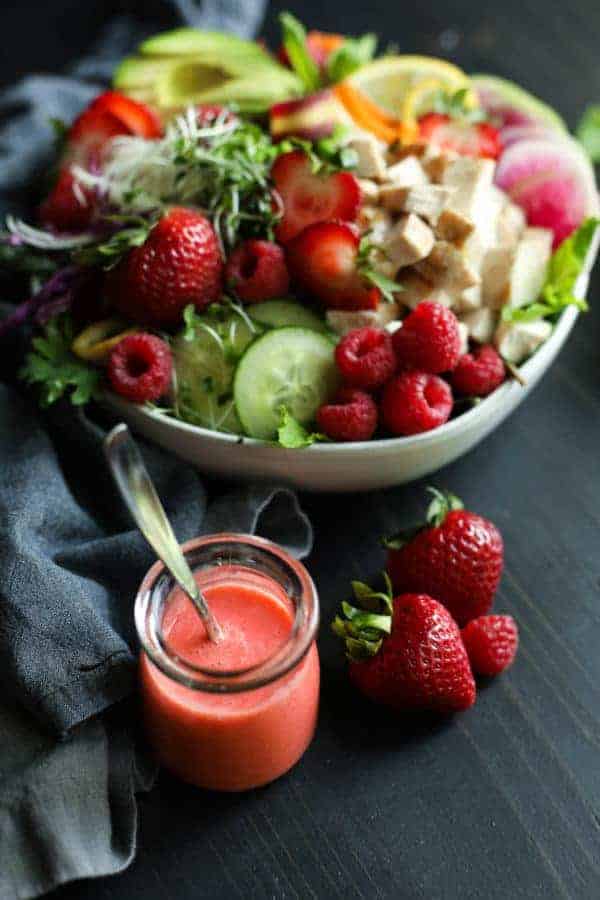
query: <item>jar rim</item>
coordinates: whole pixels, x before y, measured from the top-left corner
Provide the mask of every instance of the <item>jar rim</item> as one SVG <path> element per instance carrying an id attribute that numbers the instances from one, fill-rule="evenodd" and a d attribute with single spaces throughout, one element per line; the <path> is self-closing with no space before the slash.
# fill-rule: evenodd
<path id="1" fill-rule="evenodd" d="M 263 687 L 282 677 L 303 659 L 315 638 L 319 623 L 319 604 L 317 591 L 311 577 L 303 564 L 274 542 L 254 535 L 224 532 L 195 538 L 183 543 L 181 548 L 194 570 L 200 567 L 193 562 L 194 554 L 200 551 L 234 546 L 251 548 L 282 569 L 297 585 L 297 596 L 290 598 L 294 603 L 294 618 L 288 638 L 273 654 L 256 664 L 239 670 L 219 670 L 202 668 L 183 659 L 170 649 L 164 640 L 156 614 L 157 595 L 160 590 L 163 599 L 168 597 L 177 584 L 160 560 L 156 561 L 144 576 L 135 599 L 134 617 L 138 638 L 142 648 L 154 665 L 166 676 L 191 689 L 212 693 L 237 693 Z M 228 562 L 245 568 L 244 561 L 229 558 Z M 276 577 L 268 572 L 263 574 L 277 583 Z M 248 571 L 258 571 L 247 565 Z"/>

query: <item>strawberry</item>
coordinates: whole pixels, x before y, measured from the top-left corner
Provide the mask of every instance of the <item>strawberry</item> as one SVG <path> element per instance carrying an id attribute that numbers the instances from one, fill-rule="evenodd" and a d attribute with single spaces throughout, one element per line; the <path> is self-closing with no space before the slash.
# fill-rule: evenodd
<path id="1" fill-rule="evenodd" d="M 468 708 L 475 703 L 476 687 L 458 625 L 444 606 L 429 595 L 408 593 L 393 597 L 390 581 L 386 577 L 386 592 L 377 592 L 361 582 L 352 582 L 358 607 L 344 602 L 342 607 L 345 618 L 337 616 L 332 625 L 335 634 L 344 640 L 349 661 L 349 674 L 352 681 L 363 694 L 372 700 L 395 710 L 428 710 L 447 715 Z"/>
<path id="2" fill-rule="evenodd" d="M 174 206 L 154 225 L 143 245 L 133 248 L 110 274 L 107 287 L 114 306 L 128 319 L 157 328 L 177 326 L 181 321 L 183 309 L 190 303 L 201 309 L 220 298 L 223 275 L 223 261 L 217 237 L 211 223 L 197 211 Z"/>
<path id="3" fill-rule="evenodd" d="M 450 150 L 466 156 L 483 157 L 494 159 L 498 158 L 502 149 L 499 133 L 494 127 L 485 122 L 471 123 L 453 118 L 446 114 L 431 112 L 419 118 L 419 133 L 422 140 L 429 144 L 433 144 L 441 150 Z"/>
<path id="4" fill-rule="evenodd" d="M 464 509 L 461 501 L 453 495 L 429 488 L 434 497 L 427 512 L 427 523 L 423 526 L 385 541 L 388 551 L 387 569 L 396 591 L 419 591 L 433 595 L 443 603 L 461 626 L 474 618 L 486 614 L 490 608 L 501 577 L 503 566 L 503 542 L 500 532 L 490 521 Z"/>
<path id="5" fill-rule="evenodd" d="M 76 231 L 85 229 L 91 221 L 94 211 L 94 192 L 76 184 L 71 168 L 75 164 L 86 168 L 95 169 L 101 164 L 103 151 L 108 141 L 117 136 L 133 134 L 149 139 L 159 137 L 162 132 L 160 121 L 148 107 L 115 91 L 107 91 L 95 99 L 76 119 L 69 130 L 56 184 L 48 197 L 40 207 L 39 216 L 41 223 L 61 231 Z"/>
<path id="6" fill-rule="evenodd" d="M 271 175 L 283 208 L 283 215 L 274 232 L 279 243 L 287 243 L 309 225 L 332 219 L 351 221 L 356 219 L 361 201 L 360 186 L 355 176 L 348 172 L 338 172 L 326 174 L 313 171 L 313 167 L 309 157 L 303 150 L 294 150 L 279 156 L 273 165 Z"/>
<path id="7" fill-rule="evenodd" d="M 518 627 L 512 616 L 508 615 L 490 615 L 477 618 L 468 623 L 462 631 L 463 642 L 467 651 L 473 671 L 477 674 L 488 677 L 498 675 L 510 666 L 514 660 L 517 652 L 519 640 Z"/>
<path id="8" fill-rule="evenodd" d="M 360 234 L 356 226 L 346 222 L 329 221 L 310 225 L 287 245 L 287 259 L 289 272 L 298 287 L 318 299 L 328 308 L 350 310 L 375 309 L 380 299 L 380 291 L 366 280 L 359 269 Z"/>

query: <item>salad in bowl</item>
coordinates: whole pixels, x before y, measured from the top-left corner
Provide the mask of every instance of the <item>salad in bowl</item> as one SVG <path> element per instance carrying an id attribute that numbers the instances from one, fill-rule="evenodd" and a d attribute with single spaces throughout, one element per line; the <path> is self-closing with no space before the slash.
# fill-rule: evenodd
<path id="1" fill-rule="evenodd" d="M 99 397 L 164 445 L 219 472 L 238 465 L 240 453 L 253 452 L 252 474 L 280 474 L 291 464 L 280 448 L 317 452 L 329 473 L 321 486 L 353 486 L 332 476 L 337 451 L 382 447 L 397 461 L 405 450 L 415 462 L 363 485 L 378 486 L 428 472 L 473 444 L 516 405 L 523 373 L 540 353 L 534 381 L 559 348 L 578 309 L 585 309 L 585 284 L 595 249 L 599 195 L 587 154 L 554 110 L 516 85 L 491 75 L 468 75 L 447 60 L 388 52 L 375 59 L 377 39 L 307 31 L 290 14 L 283 14 L 281 48 L 272 54 L 262 44 L 219 33 L 184 28 L 149 39 L 115 71 L 113 89 L 100 94 L 71 124 L 64 124 L 54 180 L 33 225 L 9 216 L 0 249 L 4 262 L 31 274 L 32 295 L 0 324 L 0 335 L 26 325 L 33 339 L 19 376 L 38 387 L 43 405 L 65 396 L 78 405 Z M 454 449 L 433 453 L 433 433 L 446 434 Z"/>

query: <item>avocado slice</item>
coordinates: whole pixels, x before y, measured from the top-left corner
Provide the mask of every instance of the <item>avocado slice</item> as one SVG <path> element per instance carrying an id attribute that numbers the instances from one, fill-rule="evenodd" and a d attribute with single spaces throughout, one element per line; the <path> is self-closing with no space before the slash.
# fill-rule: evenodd
<path id="1" fill-rule="evenodd" d="M 302 85 L 294 73 L 282 66 L 255 42 L 244 40 L 234 35 L 190 28 L 182 28 L 155 36 L 142 43 L 138 56 L 128 58 L 119 65 L 114 76 L 114 87 L 139 97 L 140 90 L 159 109 L 172 111 L 192 103 L 236 103 L 242 112 L 255 114 L 264 112 L 273 104 L 301 95 Z"/>

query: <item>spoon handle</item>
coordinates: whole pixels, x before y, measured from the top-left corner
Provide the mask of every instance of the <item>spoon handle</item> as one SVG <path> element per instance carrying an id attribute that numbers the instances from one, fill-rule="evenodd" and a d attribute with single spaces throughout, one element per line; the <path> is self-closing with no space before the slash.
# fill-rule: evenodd
<path id="1" fill-rule="evenodd" d="M 183 554 L 136 444 L 133 440 L 126 424 L 122 423 L 113 428 L 105 438 L 104 447 L 106 456 L 120 493 L 139 529 L 180 586 L 190 598 L 203 620 L 210 640 L 216 643 L 222 636 L 221 629 L 214 618 Z"/>

